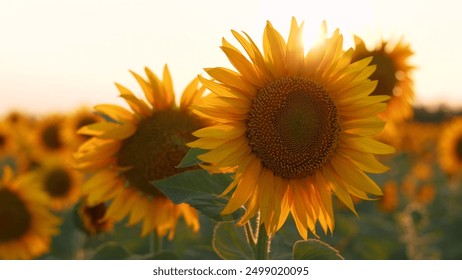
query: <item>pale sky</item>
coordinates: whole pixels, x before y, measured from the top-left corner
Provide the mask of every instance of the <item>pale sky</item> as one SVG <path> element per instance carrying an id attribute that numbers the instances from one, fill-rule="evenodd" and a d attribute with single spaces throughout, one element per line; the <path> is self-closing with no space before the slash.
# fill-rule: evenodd
<path id="1" fill-rule="evenodd" d="M 92 106 L 101 103 L 123 104 L 113 83 L 118 82 L 141 95 L 141 91 L 128 70 L 142 74 L 145 65 L 160 75 L 164 64 L 168 64 L 172 74 L 175 88 L 178 95 L 190 80 L 203 72 L 202 68 L 230 65 L 219 48 L 222 36 L 237 45 L 229 30 L 246 31 L 260 47 L 264 27 L 267 19 L 287 38 L 291 17 L 295 16 L 299 22 L 304 21 L 307 39 L 318 35 L 322 21 L 326 19 L 329 33 L 338 27 L 343 34 L 347 47 L 351 46 L 353 34 L 357 34 L 364 39 L 369 46 L 373 46 L 382 38 L 386 39 L 404 37 L 406 42 L 410 42 L 415 54 L 411 60 L 418 68 L 414 73 L 416 103 L 432 105 L 442 103 L 462 107 L 462 77 L 459 68 L 462 64 L 462 46 L 460 37 L 462 24 L 462 1 L 452 0 L 424 0 L 416 1 L 394 0 L 343 0 L 267 1 L 237 0 L 229 1 L 207 0 L 184 1 L 178 0 L 136 0 L 132 1 L 110 0 L 0 0 L 0 115 L 14 109 L 34 113 L 67 112 L 83 105 Z"/>

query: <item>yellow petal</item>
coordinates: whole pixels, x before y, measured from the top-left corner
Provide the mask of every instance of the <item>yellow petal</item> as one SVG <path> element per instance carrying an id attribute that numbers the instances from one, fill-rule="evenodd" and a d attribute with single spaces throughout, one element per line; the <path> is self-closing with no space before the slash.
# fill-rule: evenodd
<path id="1" fill-rule="evenodd" d="M 180 110 L 184 111 L 189 109 L 189 108 L 192 104 L 196 104 L 202 95 L 205 91 L 205 88 L 206 87 L 202 86 L 198 89 L 199 83 L 199 78 L 194 78 L 188 85 L 183 92 L 181 97 L 180 104 Z"/>
<path id="2" fill-rule="evenodd" d="M 129 72 L 135 77 L 135 78 L 142 89 L 144 94 L 146 98 L 153 107 L 155 102 L 154 97 L 153 89 L 149 83 L 149 82 L 144 79 L 139 75 L 136 73 L 132 71 Z"/>
<path id="3" fill-rule="evenodd" d="M 138 121 L 132 113 L 121 106 L 109 104 L 101 104 L 95 106 L 94 109 L 98 112 L 102 113 L 102 114 L 107 116 L 116 121 L 124 123 L 137 123 Z"/>
<path id="4" fill-rule="evenodd" d="M 100 138 L 107 139 L 111 139 L 122 140 L 126 139 L 130 137 L 136 132 L 137 128 L 136 126 L 131 124 L 132 123 L 128 123 L 121 125 L 103 133 L 103 134 L 99 135 Z"/>
<path id="5" fill-rule="evenodd" d="M 232 64 L 242 75 L 243 79 L 259 87 L 263 87 L 264 85 L 259 77 L 257 72 L 252 63 L 251 63 L 239 52 L 227 47 L 222 46 L 221 48 Z"/>
<path id="6" fill-rule="evenodd" d="M 135 96 L 130 90 L 121 85 L 116 83 L 115 85 L 116 85 L 120 93 L 120 97 L 124 98 L 128 104 L 132 109 L 134 112 L 144 117 L 147 117 L 151 115 L 151 111 L 145 102 L 142 101 L 136 97 Z"/>
<path id="7" fill-rule="evenodd" d="M 163 81 L 164 95 L 165 101 L 167 105 L 169 108 L 173 108 L 175 104 L 175 97 L 173 83 L 170 72 L 167 65 L 164 66 L 163 77 Z"/>

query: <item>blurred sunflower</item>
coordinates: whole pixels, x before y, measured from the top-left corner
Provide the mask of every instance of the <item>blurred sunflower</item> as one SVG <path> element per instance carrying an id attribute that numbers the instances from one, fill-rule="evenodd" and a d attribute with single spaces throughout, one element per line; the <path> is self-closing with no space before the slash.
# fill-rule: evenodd
<path id="1" fill-rule="evenodd" d="M 83 199 L 81 204 L 78 210 L 78 215 L 82 223 L 83 228 L 89 235 L 93 235 L 101 233 L 106 232 L 112 231 L 114 227 L 114 221 L 108 218 L 104 219 L 107 211 L 106 203 L 100 203 L 93 206 L 89 206 L 87 200 Z"/>
<path id="2" fill-rule="evenodd" d="M 33 126 L 35 121 L 32 117 L 25 113 L 18 111 L 15 110 L 10 112 L 4 117 L 5 122 L 12 127 L 16 129 L 20 129 L 22 127 L 29 127 Z"/>
<path id="3" fill-rule="evenodd" d="M 63 140 L 70 149 L 74 151 L 82 144 L 90 138 L 89 136 L 78 134 L 77 131 L 81 128 L 87 125 L 98 122 L 104 119 L 100 116 L 95 114 L 90 110 L 88 108 L 82 107 L 70 115 L 66 120 L 64 124 L 62 136 Z"/>
<path id="4" fill-rule="evenodd" d="M 77 202 L 80 197 L 82 179 L 82 175 L 74 169 L 71 165 L 67 163 L 60 157 L 49 156 L 41 162 L 39 166 L 29 173 L 26 176 L 31 178 L 40 189 L 47 194 L 50 200 L 50 208 L 57 211 L 65 210 L 73 206 Z"/>
<path id="5" fill-rule="evenodd" d="M 441 133 L 438 143 L 438 152 L 439 162 L 442 170 L 449 175 L 454 175 L 462 171 L 462 117 L 456 117 L 447 123 Z"/>
<path id="6" fill-rule="evenodd" d="M 37 257 L 47 252 L 49 249 L 52 236 L 58 234 L 59 219 L 52 214 L 47 207 L 47 200 L 46 195 L 36 188 L 31 188 L 27 182 L 21 178 L 13 179 L 13 171 L 9 168 L 4 168 L 0 185 L 0 259 L 29 259 Z"/>
<path id="7" fill-rule="evenodd" d="M 411 76 L 411 72 L 415 67 L 410 64 L 408 60 L 413 54 L 409 44 L 405 44 L 401 38 L 394 46 L 390 42 L 383 40 L 375 49 L 371 50 L 367 49 L 363 40 L 355 35 L 355 51 L 352 58 L 353 62 L 372 56 L 372 64 L 376 65 L 378 69 L 369 77 L 373 80 L 378 80 L 377 86 L 371 95 L 387 95 L 391 97 L 388 101 L 388 106 L 386 110 L 378 115 L 386 121 L 391 125 L 393 121 L 402 121 L 411 118 L 413 115 L 412 103 L 414 98 L 413 81 Z"/>
<path id="8" fill-rule="evenodd" d="M 2 158 L 3 157 L 10 154 L 15 153 L 16 147 L 16 142 L 14 138 L 13 132 L 10 127 L 10 126 L 5 123 L 0 121 L 0 162 Z"/>
<path id="9" fill-rule="evenodd" d="M 150 184 L 151 181 L 171 176 L 179 172 L 175 167 L 186 154 L 188 149 L 185 143 L 193 140 L 192 132 L 205 124 L 201 119 L 190 112 L 190 106 L 197 103 L 205 88 L 199 87 L 199 79 L 195 79 L 184 89 L 179 108 L 176 104 L 171 76 L 167 66 L 165 65 L 162 82 L 150 69 L 145 68 L 148 81 L 132 71 L 132 73 L 140 85 L 149 103 L 144 102 L 123 86 L 116 84 L 121 94 L 133 111 L 133 113 L 119 106 L 107 104 L 95 106 L 95 110 L 111 119 L 111 121 L 103 121 L 83 127 L 78 132 L 93 137 L 82 145 L 75 154 L 75 167 L 80 170 L 96 173 L 83 185 L 83 191 L 88 197 L 88 205 L 93 206 L 106 201 L 113 200 L 108 207 L 106 217 L 112 217 L 117 221 L 130 214 L 128 225 L 134 225 L 143 220 L 142 237 L 155 230 L 160 237 L 169 233 L 169 238 L 173 238 L 178 219 L 183 216 L 185 221 L 196 232 L 199 228 L 198 213 L 187 204 L 176 205 Z"/>
<path id="10" fill-rule="evenodd" d="M 378 206 L 381 211 L 387 213 L 391 213 L 395 210 L 396 210 L 399 204 L 399 192 L 397 184 L 395 181 L 388 181 L 384 184 L 383 189 L 383 195 L 378 202 Z"/>
<path id="11" fill-rule="evenodd" d="M 231 213 L 244 205 L 247 211 L 239 223 L 245 223 L 259 212 L 261 222 L 270 236 L 282 226 L 291 211 L 300 235 L 307 239 L 308 230 L 314 233 L 317 220 L 325 232 L 334 228 L 334 218 L 331 195 L 335 195 L 354 212 L 352 196 L 369 200 L 368 193 L 381 196 L 382 190 L 363 172 L 380 173 L 389 169 L 376 160 L 374 154 L 386 154 L 394 152 L 392 147 L 370 138 L 383 129 L 384 123 L 375 115 L 385 109 L 389 96 L 369 95 L 377 84 L 367 78 L 375 71 L 375 66 L 368 66 L 371 57 L 351 64 L 353 50 L 342 51 L 343 36 L 337 30 L 327 39 L 325 27 L 323 40 L 305 55 L 302 40 L 302 27 L 293 18 L 287 43 L 268 21 L 263 38 L 263 55 L 248 35 L 232 32 L 251 60 L 224 39 L 221 48 L 237 71 L 219 67 L 205 70 L 214 80 L 201 79 L 202 83 L 214 93 L 205 97 L 202 104 L 196 107 L 196 113 L 219 123 L 193 132 L 199 139 L 187 145 L 211 151 L 198 157 L 213 166 L 202 165 L 208 170 L 218 170 L 222 168 L 237 167 L 234 180 L 224 192 L 234 191 L 222 214 Z"/>
<path id="12" fill-rule="evenodd" d="M 32 149 L 31 154 L 40 159 L 41 159 L 49 155 L 64 155 L 70 151 L 63 140 L 63 128 L 65 117 L 61 115 L 54 114 L 46 116 L 42 119 L 38 120 L 35 128 L 31 136 L 31 145 L 30 149 Z"/>

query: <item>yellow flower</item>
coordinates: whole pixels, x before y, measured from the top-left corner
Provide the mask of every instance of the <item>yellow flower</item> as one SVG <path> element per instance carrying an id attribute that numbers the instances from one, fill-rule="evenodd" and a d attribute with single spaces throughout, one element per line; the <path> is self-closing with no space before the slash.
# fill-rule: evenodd
<path id="1" fill-rule="evenodd" d="M 184 90 L 179 108 L 175 103 L 175 96 L 171 77 L 167 66 L 165 66 L 162 81 L 146 67 L 147 80 L 132 71 L 132 73 L 142 88 L 148 103 L 138 98 L 128 89 L 116 83 L 121 94 L 134 113 L 119 106 L 107 104 L 95 106 L 95 110 L 114 121 L 103 121 L 83 127 L 79 132 L 93 137 L 82 145 L 74 156 L 76 168 L 94 174 L 82 187 L 90 207 L 106 201 L 111 201 L 105 218 L 111 217 L 118 221 L 129 215 L 128 225 L 133 225 L 143 221 L 142 236 L 154 231 L 161 237 L 169 233 L 169 239 L 173 237 L 178 218 L 183 217 L 188 225 L 196 232 L 199 228 L 198 213 L 187 204 L 176 205 L 152 186 L 149 182 L 173 175 L 181 171 L 175 168 L 185 155 L 188 149 L 185 143 L 193 140 L 191 132 L 204 125 L 202 120 L 190 112 L 190 106 L 197 103 L 205 88 L 199 86 L 199 79 L 194 79 Z"/>
<path id="2" fill-rule="evenodd" d="M 1 161 L 3 157 L 16 153 L 17 149 L 17 147 L 13 131 L 5 122 L 0 122 L 0 161 Z"/>
<path id="3" fill-rule="evenodd" d="M 314 233 L 317 220 L 325 232 L 334 228 L 334 218 L 331 195 L 335 195 L 354 212 L 352 196 L 368 200 L 368 194 L 381 195 L 381 189 L 363 172 L 380 173 L 389 169 L 376 160 L 374 154 L 385 154 L 394 152 L 392 148 L 370 137 L 383 129 L 384 123 L 375 115 L 385 109 L 388 96 L 369 96 L 377 84 L 368 79 L 376 67 L 368 66 L 371 57 L 351 64 L 352 48 L 345 52 L 342 48 L 343 37 L 337 29 L 330 38 L 326 37 L 305 55 L 302 43 L 302 29 L 293 18 L 287 43 L 268 21 L 264 32 L 262 53 L 248 35 L 232 32 L 251 60 L 247 58 L 236 48 L 224 39 L 222 49 L 237 71 L 219 67 L 206 70 L 214 80 L 201 79 L 202 83 L 212 91 L 196 109 L 196 113 L 219 123 L 193 132 L 199 139 L 187 145 L 211 151 L 198 157 L 206 163 L 203 167 L 210 170 L 233 167 L 237 168 L 234 180 L 224 193 L 234 191 L 222 214 L 228 214 L 245 205 L 246 212 L 239 223 L 244 224 L 260 211 L 260 223 L 265 225 L 266 232 L 272 236 L 282 225 L 291 211 L 299 232 L 306 239 L 309 230 Z"/>
<path id="4" fill-rule="evenodd" d="M 21 178 L 14 179 L 11 168 L 4 168 L 0 184 L 0 259 L 29 259 L 37 257 L 49 251 L 50 244 L 52 236 L 58 234 L 58 229 L 59 219 L 52 214 L 47 207 L 47 197 L 39 190 L 30 186 L 27 181 Z"/>
<path id="5" fill-rule="evenodd" d="M 410 64 L 408 60 L 413 54 L 409 44 L 405 44 L 401 38 L 393 47 L 389 42 L 383 40 L 375 49 L 371 50 L 367 49 L 363 40 L 355 35 L 355 50 L 352 61 L 357 61 L 372 56 L 372 64 L 376 65 L 378 69 L 369 77 L 373 80 L 377 80 L 379 83 L 371 95 L 387 95 L 391 97 L 388 102 L 387 110 L 378 115 L 388 121 L 402 121 L 411 118 L 413 114 L 412 102 L 414 98 L 413 81 L 411 76 L 411 72 L 415 67 Z"/>
<path id="6" fill-rule="evenodd" d="M 50 208 L 57 211 L 68 209 L 76 203 L 80 197 L 82 179 L 82 175 L 77 171 L 61 157 L 55 156 L 50 156 L 40 162 L 39 166 L 34 169 L 25 176 L 31 179 L 29 180 L 38 186 L 42 191 L 48 195 L 50 202 Z"/>
<path id="7" fill-rule="evenodd" d="M 31 140 L 30 143 L 29 152 L 33 158 L 37 158 L 41 160 L 49 155 L 56 155 L 65 156 L 70 152 L 63 138 L 63 127 L 65 118 L 63 115 L 55 114 L 51 114 L 53 115 L 48 115 L 41 119 L 37 121 L 35 129 L 29 132 Z"/>
<path id="8" fill-rule="evenodd" d="M 86 125 L 98 122 L 103 120 L 102 117 L 95 114 L 87 108 L 83 107 L 77 110 L 67 117 L 64 124 L 62 136 L 63 140 L 70 149 L 74 151 L 82 144 L 90 138 L 89 136 L 83 135 L 77 133 L 78 130 Z"/>
<path id="9" fill-rule="evenodd" d="M 396 130 L 395 137 L 388 139 L 391 145 L 393 145 L 397 150 L 413 154 L 417 156 L 417 158 L 425 158 L 425 161 L 430 161 L 429 157 L 434 153 L 434 149 L 437 144 L 438 138 L 441 133 L 441 125 L 437 123 L 428 122 L 406 121 L 396 126 Z"/>
<path id="10" fill-rule="evenodd" d="M 107 210 L 105 203 L 100 203 L 93 206 L 89 206 L 87 200 L 83 199 L 81 204 L 78 210 L 78 214 L 81 220 L 84 229 L 89 235 L 93 235 L 101 233 L 106 232 L 112 231 L 114 227 L 114 221 L 111 219 L 103 219 L 106 214 Z"/>
<path id="11" fill-rule="evenodd" d="M 456 117 L 447 123 L 440 135 L 438 143 L 438 152 L 439 162 L 442 170 L 446 172 L 449 175 L 454 175 L 462 171 L 462 117 Z"/>

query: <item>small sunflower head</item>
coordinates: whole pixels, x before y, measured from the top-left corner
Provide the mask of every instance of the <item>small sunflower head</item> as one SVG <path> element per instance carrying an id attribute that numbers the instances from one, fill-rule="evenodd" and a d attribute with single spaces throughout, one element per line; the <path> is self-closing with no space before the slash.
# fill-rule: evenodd
<path id="1" fill-rule="evenodd" d="M 413 88 L 412 71 L 415 67 L 409 63 L 409 59 L 413 54 L 409 44 L 405 44 L 401 38 L 395 45 L 387 41 L 383 41 L 375 48 L 371 50 L 367 48 L 363 40 L 359 37 L 355 35 L 355 51 L 352 57 L 352 61 L 358 61 L 367 57 L 372 57 L 372 64 L 375 64 L 377 67 L 375 71 L 369 78 L 373 80 L 377 80 L 377 86 L 371 95 L 386 95 L 390 96 L 387 110 L 381 114 L 382 118 L 388 121 L 396 121 L 400 122 L 407 119 L 411 118 L 413 114 L 412 103 L 415 95 Z"/>

